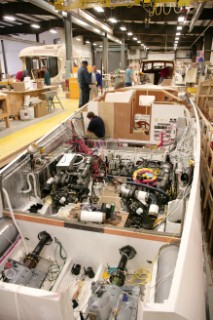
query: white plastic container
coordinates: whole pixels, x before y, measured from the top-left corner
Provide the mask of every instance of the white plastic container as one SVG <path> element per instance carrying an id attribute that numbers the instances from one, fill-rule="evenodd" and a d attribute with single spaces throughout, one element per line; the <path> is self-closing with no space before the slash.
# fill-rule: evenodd
<path id="1" fill-rule="evenodd" d="M 23 120 L 31 120 L 35 118 L 34 112 L 34 108 L 32 107 L 26 107 L 28 108 L 23 107 L 22 111 L 21 109 L 19 113 L 20 115 L 20 119 Z"/>
<path id="2" fill-rule="evenodd" d="M 19 115 L 20 113 L 20 119 L 23 120 L 30 120 L 30 113 L 28 109 L 26 108 L 21 110 L 20 109 Z"/>

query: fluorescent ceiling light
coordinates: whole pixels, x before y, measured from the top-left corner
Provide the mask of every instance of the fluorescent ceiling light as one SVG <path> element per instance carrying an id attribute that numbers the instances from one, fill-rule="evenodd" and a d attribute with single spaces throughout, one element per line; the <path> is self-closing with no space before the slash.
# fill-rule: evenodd
<path id="1" fill-rule="evenodd" d="M 62 11 L 62 15 L 63 17 L 67 17 L 67 12 L 66 11 Z"/>
<path id="2" fill-rule="evenodd" d="M 133 37 L 133 40 L 137 40 L 137 37 Z"/>
<path id="3" fill-rule="evenodd" d="M 40 29 L 40 26 L 37 24 L 32 24 L 31 27 L 36 29 Z"/>
<path id="4" fill-rule="evenodd" d="M 78 24 L 82 25 L 83 26 L 89 26 L 87 25 L 89 24 L 84 21 L 78 19 Z"/>
<path id="5" fill-rule="evenodd" d="M 104 12 L 104 9 L 101 7 L 96 7 L 93 9 L 100 13 Z"/>
<path id="6" fill-rule="evenodd" d="M 107 20 L 112 23 L 117 23 L 118 21 L 114 18 L 112 17 Z"/>
<path id="7" fill-rule="evenodd" d="M 177 31 L 176 36 L 180 36 L 181 34 L 182 33 L 178 32 Z"/>
<path id="8" fill-rule="evenodd" d="M 177 26 L 177 30 L 182 30 L 183 27 L 181 26 Z"/>
<path id="9" fill-rule="evenodd" d="M 95 43 L 92 44 L 95 46 L 97 46 L 97 44 Z"/>
<path id="10" fill-rule="evenodd" d="M 138 39 L 137 43 L 141 43 L 140 39 L 139 41 Z"/>
<path id="11" fill-rule="evenodd" d="M 93 30 L 98 33 L 102 33 L 101 32 L 99 29 L 95 28 Z"/>
<path id="12" fill-rule="evenodd" d="M 54 29 L 50 29 L 49 32 L 53 34 L 56 34 L 58 32 Z"/>
<path id="13" fill-rule="evenodd" d="M 4 20 L 11 21 L 15 21 L 16 20 L 15 17 L 6 15 L 6 16 L 3 17 Z"/>
<path id="14" fill-rule="evenodd" d="M 76 38 L 77 41 L 81 41 L 81 38 Z"/>
<path id="15" fill-rule="evenodd" d="M 103 46 L 101 45 L 98 47 L 103 48 Z"/>
<path id="16" fill-rule="evenodd" d="M 131 32 L 127 32 L 127 35 L 132 36 L 134 34 Z"/>
<path id="17" fill-rule="evenodd" d="M 179 37 L 175 37 L 175 40 L 179 40 L 180 38 Z"/>
<path id="18" fill-rule="evenodd" d="M 85 43 L 90 44 L 90 41 L 86 40 L 88 41 L 85 41 Z"/>
<path id="19" fill-rule="evenodd" d="M 185 21 L 185 17 L 184 16 L 180 16 L 179 18 L 178 16 L 178 21 L 180 22 L 184 22 Z"/>
<path id="20" fill-rule="evenodd" d="M 125 26 L 121 26 L 120 29 L 120 30 L 125 31 L 127 30 Z"/>

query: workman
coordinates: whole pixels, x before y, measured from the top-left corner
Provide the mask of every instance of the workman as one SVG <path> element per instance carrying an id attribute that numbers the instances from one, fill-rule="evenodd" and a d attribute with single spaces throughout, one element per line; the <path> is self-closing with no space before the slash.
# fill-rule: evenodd
<path id="1" fill-rule="evenodd" d="M 105 126 L 103 121 L 101 117 L 97 116 L 92 112 L 88 112 L 87 117 L 90 121 L 87 129 L 86 136 L 88 138 L 95 139 L 100 138 L 104 138 L 105 134 Z"/>
<path id="2" fill-rule="evenodd" d="M 170 75 L 171 77 L 172 69 L 172 68 L 167 66 L 161 70 L 160 73 L 160 78 L 158 84 L 160 84 L 164 81 L 162 80 L 169 78 Z"/>
<path id="3" fill-rule="evenodd" d="M 46 65 L 42 66 L 42 70 L 44 73 L 44 84 L 46 85 L 50 85 L 51 84 L 51 80 L 49 71 L 48 71 L 46 66 L 44 66 Z"/>
<path id="4" fill-rule="evenodd" d="M 90 88 L 91 86 L 90 95 L 90 100 L 91 100 L 98 96 L 98 90 L 102 88 L 102 79 L 101 75 L 97 70 L 97 68 L 95 64 L 93 67 L 93 70 L 91 74 L 91 83 Z"/>
<path id="5" fill-rule="evenodd" d="M 91 81 L 91 77 L 87 69 L 88 63 L 87 61 L 82 61 L 82 64 L 78 71 L 78 81 L 80 92 L 79 104 L 79 108 L 86 104 L 89 100 L 90 87 Z"/>
<path id="6" fill-rule="evenodd" d="M 127 87 L 132 86 L 132 82 L 136 82 L 135 77 L 134 79 L 133 66 L 131 65 L 129 65 L 125 71 L 125 86 Z"/>
<path id="7" fill-rule="evenodd" d="M 15 78 L 17 82 L 21 82 L 25 79 L 23 78 L 28 76 L 28 70 L 20 70 L 22 71 L 18 71 L 16 74 L 16 77 Z"/>

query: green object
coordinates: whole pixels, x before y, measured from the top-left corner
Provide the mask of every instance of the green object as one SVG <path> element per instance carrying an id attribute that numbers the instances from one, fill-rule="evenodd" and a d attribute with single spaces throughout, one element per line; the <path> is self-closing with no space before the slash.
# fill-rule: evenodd
<path id="1" fill-rule="evenodd" d="M 45 71 L 44 77 L 44 81 L 45 85 L 50 85 L 51 83 L 50 75 L 49 71 Z"/>

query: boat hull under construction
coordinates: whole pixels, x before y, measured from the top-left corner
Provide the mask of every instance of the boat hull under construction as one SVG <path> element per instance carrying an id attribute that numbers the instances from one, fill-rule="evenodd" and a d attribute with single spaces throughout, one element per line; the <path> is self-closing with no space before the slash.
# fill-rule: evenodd
<path id="1" fill-rule="evenodd" d="M 52 131 L 33 144 L 0 172 L 1 182 L 2 217 L 0 221 L 0 270 L 1 274 L 0 291 L 0 319 L 17 320 L 37 319 L 42 320 L 94 319 L 99 320 L 205 320 L 205 284 L 203 270 L 203 262 L 200 203 L 200 127 L 195 105 L 185 97 L 180 100 L 176 91 L 172 89 L 152 86 L 139 86 L 131 89 L 109 92 L 85 105 Z M 105 139 L 93 139 L 85 138 L 88 122 L 87 115 L 89 111 L 101 117 L 105 122 L 106 134 Z"/>

